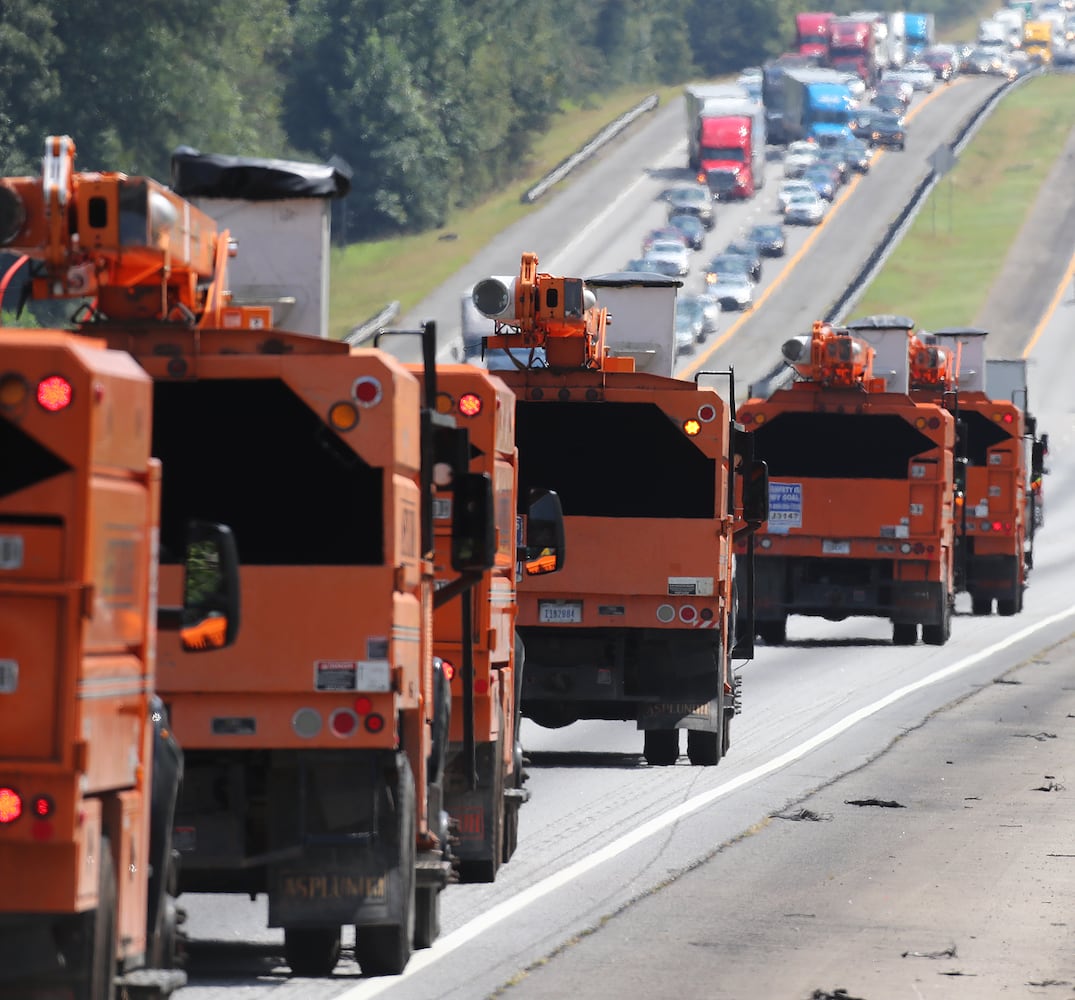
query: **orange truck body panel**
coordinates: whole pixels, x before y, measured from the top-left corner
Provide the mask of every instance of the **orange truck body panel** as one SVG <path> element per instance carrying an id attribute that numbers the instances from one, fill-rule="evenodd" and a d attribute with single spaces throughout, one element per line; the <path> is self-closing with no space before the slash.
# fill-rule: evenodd
<path id="1" fill-rule="evenodd" d="M 634 372 L 553 372 L 538 369 L 501 375 L 516 393 L 522 488 L 541 484 L 559 492 L 563 504 L 568 556 L 559 575 L 525 577 L 519 588 L 519 625 L 527 651 L 523 713 L 544 725 L 562 725 L 581 717 L 635 720 L 640 728 L 720 729 L 713 706 L 731 702 L 730 617 L 732 612 L 734 511 L 729 508 L 730 414 L 717 392 L 686 381 Z M 695 664 L 680 674 L 662 656 L 684 642 L 712 665 L 707 670 Z M 693 438 L 682 428 L 693 420 L 699 429 Z"/>
<path id="2" fill-rule="evenodd" d="M 153 687 L 157 541 L 160 467 L 150 456 L 151 381 L 125 353 L 106 350 L 103 343 L 56 331 L 0 329 L 0 351 L 4 358 L 0 400 L 0 687 L 0 784 L 21 794 L 25 813 L 13 822 L 0 824 L 0 925 L 13 914 L 22 931 L 30 916 L 62 918 L 96 909 L 101 834 L 109 835 L 118 875 L 117 924 L 121 958 L 138 965 L 146 948 L 146 911 L 149 862 L 149 785 L 152 731 L 148 701 Z M 71 386 L 69 403 L 51 412 L 39 404 L 34 395 L 41 379 L 60 376 Z M 49 797 L 53 810 L 45 819 L 31 813 L 31 800 Z"/>
<path id="3" fill-rule="evenodd" d="M 769 465 L 770 509 L 757 552 L 754 599 L 757 633 L 770 642 L 783 642 L 789 613 L 839 620 L 859 615 L 889 618 L 900 631 L 922 625 L 924 638 L 937 644 L 947 640 L 953 599 L 953 475 L 954 419 L 940 404 L 913 400 L 895 375 L 893 392 L 871 374 L 872 350 L 857 379 L 846 369 L 835 370 L 832 378 L 819 373 L 819 346 L 828 343 L 815 332 L 812 354 L 814 377 L 773 393 L 767 400 L 750 399 L 739 408 L 738 419 L 754 437 L 754 454 Z M 891 342 L 903 356 L 903 381 L 906 386 L 908 332 L 900 330 Z"/>
<path id="4" fill-rule="evenodd" d="M 465 750 L 464 661 L 462 596 L 455 597 L 437 610 L 434 617 L 434 653 L 452 666 L 452 700 L 450 746 L 445 783 L 445 807 L 456 823 L 462 879 L 487 881 L 513 850 L 510 837 L 505 847 L 503 827 L 515 828 L 519 799 L 505 795 L 505 790 L 522 785 L 521 762 L 516 760 L 518 689 L 515 624 L 517 613 L 516 602 L 518 483 L 514 393 L 497 377 L 470 364 L 438 366 L 436 376 L 440 399 L 469 434 L 471 472 L 488 475 L 493 483 L 496 539 L 495 566 L 480 577 L 470 592 L 470 651 L 473 679 L 473 708 L 476 779 L 472 788 L 466 773 L 469 766 Z M 451 570 L 451 498 L 441 490 L 435 516 L 437 580 L 439 586 L 457 581 L 459 575 Z"/>

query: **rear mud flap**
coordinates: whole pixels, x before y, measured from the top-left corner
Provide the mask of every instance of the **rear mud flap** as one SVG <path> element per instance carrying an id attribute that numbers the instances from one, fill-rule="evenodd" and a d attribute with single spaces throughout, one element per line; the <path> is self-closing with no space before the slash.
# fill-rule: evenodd
<path id="1" fill-rule="evenodd" d="M 719 733 L 722 723 L 721 714 L 723 709 L 722 700 L 719 696 L 711 700 L 703 701 L 693 701 L 648 703 L 640 706 L 637 724 L 638 730 L 665 730 L 673 728 Z"/>

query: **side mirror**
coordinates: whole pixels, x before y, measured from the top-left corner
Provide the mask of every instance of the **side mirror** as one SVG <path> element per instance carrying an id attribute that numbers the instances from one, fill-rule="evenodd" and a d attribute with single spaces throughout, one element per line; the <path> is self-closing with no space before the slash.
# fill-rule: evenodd
<path id="1" fill-rule="evenodd" d="M 751 460 L 743 472 L 742 500 L 743 508 L 743 520 L 752 525 L 759 526 L 767 520 L 769 515 L 769 487 L 767 465 L 763 460 Z"/>
<path id="2" fill-rule="evenodd" d="M 1032 445 L 1031 464 L 1031 473 L 1033 479 L 1039 477 L 1043 474 L 1044 468 L 1044 459 L 1047 448 L 1047 435 L 1040 440 L 1034 441 Z"/>
<path id="3" fill-rule="evenodd" d="M 192 521 L 188 526 L 184 563 L 184 596 L 181 614 L 180 637 L 183 650 L 192 652 L 207 651 L 231 646 L 237 638 L 240 621 L 240 597 L 238 552 L 234 537 L 229 527 L 212 522 Z"/>
<path id="4" fill-rule="evenodd" d="M 560 571 L 563 565 L 565 549 L 565 530 L 561 503 L 558 494 L 549 490 L 535 488 L 530 490 L 527 517 L 525 551 L 520 555 L 526 575 L 538 575 Z"/>
<path id="5" fill-rule="evenodd" d="M 465 473 L 456 478 L 453 490 L 451 560 L 452 568 L 458 572 L 483 572 L 495 565 L 496 549 L 496 536 L 492 482 L 490 477 L 483 473 Z"/>

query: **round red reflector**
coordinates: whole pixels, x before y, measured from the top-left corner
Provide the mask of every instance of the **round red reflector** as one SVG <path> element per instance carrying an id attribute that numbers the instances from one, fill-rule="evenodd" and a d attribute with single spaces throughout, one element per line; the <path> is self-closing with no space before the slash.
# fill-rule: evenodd
<path id="1" fill-rule="evenodd" d="M 71 403 L 73 390 L 70 382 L 60 376 L 52 376 L 40 381 L 37 388 L 37 401 L 45 409 L 51 412 L 56 412 L 65 408 Z"/>
<path id="2" fill-rule="evenodd" d="M 42 842 L 52 839 L 54 832 L 53 824 L 48 820 L 39 820 L 34 821 L 31 828 L 31 835 L 35 841 Z"/>
<path id="3" fill-rule="evenodd" d="M 352 395 L 360 406 L 367 407 L 374 405 L 380 401 L 382 394 L 382 388 L 379 380 L 371 376 L 365 376 L 356 379 L 352 387 Z"/>
<path id="4" fill-rule="evenodd" d="M 365 722 L 365 726 L 368 731 L 372 733 L 379 733 L 384 729 L 385 723 L 384 717 L 377 713 L 367 715 Z"/>
<path id="5" fill-rule="evenodd" d="M 692 605 L 686 605 L 680 608 L 679 615 L 680 619 L 685 622 L 693 621 L 697 616 L 697 611 Z"/>
<path id="6" fill-rule="evenodd" d="M 329 722 L 331 731 L 338 737 L 346 737 L 352 735 L 358 727 L 358 717 L 354 712 L 348 709 L 337 709 L 331 714 Z"/>
<path id="7" fill-rule="evenodd" d="M 366 715 L 372 710 L 372 700 L 367 697 L 363 696 L 355 699 L 354 706 L 353 706 L 356 713 L 360 715 Z"/>
<path id="8" fill-rule="evenodd" d="M 456 669 L 453 663 L 447 660 L 442 660 L 441 666 L 443 674 L 450 683 L 456 674 Z"/>
<path id="9" fill-rule="evenodd" d="M 479 694 L 485 694 L 488 690 L 489 686 L 488 681 L 483 678 L 475 679 L 474 688 L 475 692 Z"/>
<path id="10" fill-rule="evenodd" d="M 32 811 L 35 816 L 41 819 L 44 819 L 51 815 L 54 810 L 54 803 L 50 796 L 46 795 L 37 795 L 32 802 Z"/>
<path id="11" fill-rule="evenodd" d="M 481 397 L 473 393 L 464 393 L 459 399 L 457 404 L 459 412 L 463 415 L 469 417 L 477 416 L 482 410 L 483 404 Z"/>
<path id="12" fill-rule="evenodd" d="M 0 823 L 11 823 L 22 815 L 22 798 L 13 788 L 3 787 L 0 791 Z"/>

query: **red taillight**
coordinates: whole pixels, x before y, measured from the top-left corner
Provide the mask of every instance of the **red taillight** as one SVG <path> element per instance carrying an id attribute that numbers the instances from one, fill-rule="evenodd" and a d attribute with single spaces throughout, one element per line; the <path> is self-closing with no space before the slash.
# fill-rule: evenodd
<path id="1" fill-rule="evenodd" d="M 71 404 L 73 391 L 71 383 L 61 376 L 52 376 L 39 381 L 37 388 L 37 401 L 46 411 L 57 412 Z"/>
<path id="2" fill-rule="evenodd" d="M 21 816 L 23 807 L 21 796 L 13 789 L 9 787 L 0 787 L 0 824 L 5 824 L 13 822 Z"/>
<path id="3" fill-rule="evenodd" d="M 442 673 L 449 682 L 451 682 L 456 674 L 456 669 L 453 663 L 447 660 L 442 659 L 441 664 Z"/>
<path id="4" fill-rule="evenodd" d="M 367 716 L 365 720 L 365 727 L 371 733 L 379 733 L 384 729 L 385 723 L 384 717 L 376 712 Z"/>
<path id="5" fill-rule="evenodd" d="M 330 714 L 329 726 L 334 735 L 343 738 L 350 736 L 358 729 L 358 717 L 354 712 L 348 709 L 337 709 Z"/>
<path id="6" fill-rule="evenodd" d="M 361 407 L 369 407 L 378 403 L 382 397 L 382 389 L 380 381 L 376 378 L 371 376 L 362 376 L 355 380 L 352 387 L 352 396 Z"/>
<path id="7" fill-rule="evenodd" d="M 1002 523 L 999 521 L 994 521 L 991 526 L 991 530 L 996 531 L 1000 531 L 1002 527 Z"/>
<path id="8" fill-rule="evenodd" d="M 54 811 L 54 803 L 50 796 L 42 794 L 34 797 L 31 806 L 31 811 L 36 818 L 41 819 L 49 818 Z"/>
<path id="9" fill-rule="evenodd" d="M 458 399 L 458 410 L 463 416 L 470 417 L 478 416 L 483 408 L 483 403 L 481 397 L 473 393 L 465 393 Z"/>
<path id="10" fill-rule="evenodd" d="M 358 715 L 366 715 L 372 710 L 372 700 L 364 696 L 356 698 L 353 708 Z"/>
<path id="11" fill-rule="evenodd" d="M 1003 423 L 1010 424 L 1014 422 L 1014 418 L 1013 413 L 1007 412 L 1003 415 Z"/>

